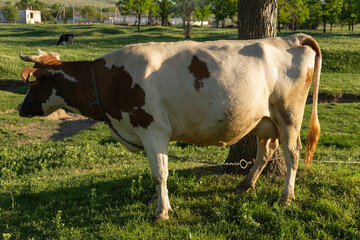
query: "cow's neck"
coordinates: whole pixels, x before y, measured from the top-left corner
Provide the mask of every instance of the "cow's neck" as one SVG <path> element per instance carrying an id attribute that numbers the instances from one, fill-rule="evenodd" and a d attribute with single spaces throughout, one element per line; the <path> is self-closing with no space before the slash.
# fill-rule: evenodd
<path id="1" fill-rule="evenodd" d="M 97 100 L 95 91 L 94 86 L 93 78 L 98 86 L 101 80 L 96 70 L 98 62 L 96 61 L 79 61 L 77 62 L 64 62 L 59 66 L 53 66 L 53 79 L 57 86 L 57 95 L 59 95 L 65 100 L 67 107 L 71 110 L 75 110 L 79 112 L 83 115 L 91 118 L 97 120 L 104 120 L 103 115 L 101 111 L 97 105 L 90 105 L 96 100 Z M 94 76 L 92 78 L 91 69 L 91 65 L 93 68 Z M 99 97 L 101 101 L 101 96 L 99 96 Z"/>

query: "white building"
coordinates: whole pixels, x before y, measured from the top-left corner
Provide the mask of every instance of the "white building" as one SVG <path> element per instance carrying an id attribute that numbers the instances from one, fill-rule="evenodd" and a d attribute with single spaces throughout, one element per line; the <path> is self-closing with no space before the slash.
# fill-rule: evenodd
<path id="1" fill-rule="evenodd" d="M 19 20 L 20 23 L 32 24 L 36 24 L 41 23 L 41 11 L 36 10 L 32 10 L 29 9 L 25 10 L 18 10 Z"/>
<path id="2" fill-rule="evenodd" d="M 26 9 L 28 10 L 18 10 L 19 23 L 34 24 L 42 23 L 41 22 L 41 11 Z M 3 15 L 3 11 L 0 10 L 0 23 L 9 23 L 9 22 Z"/>

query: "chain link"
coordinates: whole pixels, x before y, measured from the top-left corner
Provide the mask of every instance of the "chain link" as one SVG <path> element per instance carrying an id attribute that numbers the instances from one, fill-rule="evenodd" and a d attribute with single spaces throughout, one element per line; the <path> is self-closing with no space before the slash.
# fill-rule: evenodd
<path id="1" fill-rule="evenodd" d="M 172 155 L 168 155 L 168 157 L 179 160 L 184 161 L 192 162 L 197 163 L 212 165 L 221 166 L 239 166 L 243 169 L 246 169 L 248 165 L 254 163 L 251 161 L 246 161 L 245 159 L 241 159 L 240 162 L 236 163 L 237 162 L 228 162 L 230 163 L 222 162 L 223 163 L 217 162 L 212 162 L 208 161 L 191 159 L 182 157 L 180 157 Z"/>

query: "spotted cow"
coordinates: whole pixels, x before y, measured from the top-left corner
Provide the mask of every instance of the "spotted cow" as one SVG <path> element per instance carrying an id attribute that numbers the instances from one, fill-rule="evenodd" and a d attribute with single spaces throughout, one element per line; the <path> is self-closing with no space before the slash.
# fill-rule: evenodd
<path id="1" fill-rule="evenodd" d="M 157 209 L 154 216 L 158 219 L 168 219 L 168 212 L 172 210 L 169 202 L 167 186 L 168 170 L 168 142 L 173 141 L 180 141 L 203 145 L 227 146 L 233 144 L 249 133 L 257 136 L 258 149 L 255 163 L 249 174 L 235 189 L 235 193 L 244 193 L 253 188 L 264 167 L 278 146 L 280 138 L 286 161 L 287 171 L 286 183 L 282 193 L 282 200 L 287 203 L 294 199 L 294 187 L 299 155 L 301 151 L 300 132 L 305 104 L 314 73 L 313 106 L 307 143 L 306 164 L 310 164 L 320 133 L 320 127 L 317 114 L 317 102 L 321 65 L 321 53 L 318 44 L 312 37 L 302 34 L 296 34 L 289 37 L 242 41 L 230 41 L 226 40 L 203 42 L 188 41 L 168 43 L 148 43 L 131 45 L 110 52 L 91 61 L 61 61 L 58 54 L 39 51 L 39 55 L 27 56 L 20 55 L 21 59 L 35 63 L 34 67 L 28 67 L 22 70 L 20 77 L 30 85 L 27 95 L 19 107 L 19 114 L 24 117 L 43 116 L 63 107 L 97 120 L 107 122 L 115 137 L 131 152 L 146 150 L 156 188 Z"/>

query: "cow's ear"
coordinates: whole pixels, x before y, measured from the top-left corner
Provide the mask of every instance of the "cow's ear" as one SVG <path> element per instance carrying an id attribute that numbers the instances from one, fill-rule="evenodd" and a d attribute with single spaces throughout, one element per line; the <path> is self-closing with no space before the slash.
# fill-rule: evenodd
<path id="1" fill-rule="evenodd" d="M 24 81 L 30 84 L 34 84 L 38 82 L 39 78 L 40 78 L 46 74 L 48 72 L 41 69 L 36 68 L 32 68 L 26 67 L 28 68 L 24 68 L 21 72 L 21 76 Z"/>

